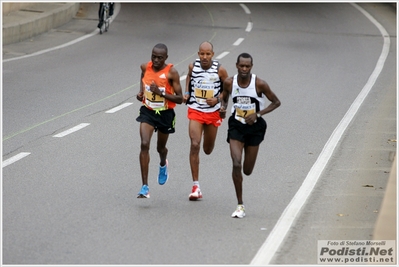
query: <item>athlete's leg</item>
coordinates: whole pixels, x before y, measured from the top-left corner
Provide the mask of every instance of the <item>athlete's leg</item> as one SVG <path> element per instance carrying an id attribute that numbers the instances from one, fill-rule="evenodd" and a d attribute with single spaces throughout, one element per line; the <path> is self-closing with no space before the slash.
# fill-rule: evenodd
<path id="1" fill-rule="evenodd" d="M 114 2 L 110 2 L 109 9 L 109 16 L 112 16 L 113 15 L 114 7 Z"/>
<path id="2" fill-rule="evenodd" d="M 241 142 L 237 140 L 229 138 L 231 139 L 229 140 L 230 146 L 230 150 L 232 161 L 233 166 L 232 173 L 232 177 L 235 188 L 238 204 L 243 204 L 242 191 L 242 184 L 243 180 L 242 173 L 242 164 L 241 166 L 243 147 L 244 149 L 244 143 Z"/>
<path id="3" fill-rule="evenodd" d="M 103 7 L 102 3 L 99 4 L 99 9 L 98 14 L 100 21 L 102 19 Z"/>
<path id="4" fill-rule="evenodd" d="M 217 135 L 218 127 L 217 127 L 212 124 L 207 124 L 209 125 L 204 125 L 204 138 L 203 149 L 206 155 L 207 153 L 207 155 L 211 154 L 214 148 L 216 136 Z"/>
<path id="5" fill-rule="evenodd" d="M 203 125 L 199 122 L 194 120 L 189 120 L 189 134 L 191 141 L 189 158 L 192 176 L 193 181 L 198 181 L 199 177 L 199 157 L 200 147 L 203 129 Z"/>
<path id="6" fill-rule="evenodd" d="M 142 122 L 141 124 L 140 122 L 140 132 L 141 142 L 139 160 L 140 158 L 140 164 L 142 180 L 143 185 L 148 185 L 148 174 L 150 158 L 149 152 L 150 144 L 154 129 L 154 127 L 146 123 Z"/>
<path id="7" fill-rule="evenodd" d="M 163 133 L 160 131 L 158 131 L 157 150 L 158 154 L 159 152 L 160 160 L 160 166 L 165 166 L 167 157 L 168 150 L 166 147 L 169 135 L 168 133 Z"/>
<path id="8" fill-rule="evenodd" d="M 99 18 L 99 22 L 97 27 L 100 28 L 101 28 L 101 27 L 103 23 L 103 14 L 102 16 L 103 12 L 103 8 L 102 3 L 100 3 L 98 14 Z"/>
<path id="9" fill-rule="evenodd" d="M 256 161 L 259 148 L 259 146 L 246 146 L 244 149 L 245 152 L 244 159 L 243 171 L 245 175 L 249 176 L 252 172 Z"/>

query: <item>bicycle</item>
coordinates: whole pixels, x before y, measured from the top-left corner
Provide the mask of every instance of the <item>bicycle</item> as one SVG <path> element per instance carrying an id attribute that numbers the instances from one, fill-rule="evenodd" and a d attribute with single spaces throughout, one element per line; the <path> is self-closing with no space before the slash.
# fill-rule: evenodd
<path id="1" fill-rule="evenodd" d="M 108 31 L 110 21 L 109 10 L 109 4 L 107 1 L 106 3 L 102 3 L 100 14 L 99 22 L 100 28 L 99 26 L 100 31 L 100 35 L 101 34 Z"/>

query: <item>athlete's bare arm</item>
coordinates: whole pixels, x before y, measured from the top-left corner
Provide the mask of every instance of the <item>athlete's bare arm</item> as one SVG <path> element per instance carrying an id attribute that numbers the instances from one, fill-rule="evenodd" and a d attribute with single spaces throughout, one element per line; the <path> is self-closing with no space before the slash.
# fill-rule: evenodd
<path id="1" fill-rule="evenodd" d="M 183 102 L 186 103 L 190 96 L 188 93 L 189 93 L 191 77 L 192 73 L 193 65 L 191 62 L 188 67 L 188 73 L 186 77 L 185 88 L 185 92 L 183 98 Z"/>
<path id="2" fill-rule="evenodd" d="M 232 87 L 233 77 L 229 77 L 225 79 L 223 83 L 223 92 L 221 102 L 221 107 L 219 111 L 221 119 L 226 117 L 226 109 L 227 111 L 229 97 L 231 93 Z"/>
<path id="3" fill-rule="evenodd" d="M 173 67 L 172 67 L 169 72 L 168 75 L 169 82 L 170 84 L 173 88 L 174 92 L 174 94 L 166 94 L 164 97 L 169 100 L 178 104 L 181 104 L 183 101 L 182 90 L 180 82 L 180 77 L 178 71 Z"/>
<path id="4" fill-rule="evenodd" d="M 256 89 L 258 94 L 262 93 L 272 102 L 267 107 L 262 110 L 261 109 L 258 113 L 261 115 L 263 115 L 269 113 L 280 106 L 281 104 L 280 100 L 278 98 L 275 94 L 270 88 L 268 84 L 263 80 L 257 77 L 256 84 Z"/>
<path id="5" fill-rule="evenodd" d="M 137 100 L 141 101 L 143 100 L 144 92 L 144 86 L 142 80 L 145 74 L 146 68 L 146 63 L 144 63 L 139 67 L 141 68 L 141 72 L 140 85 L 139 92 L 136 96 Z"/>

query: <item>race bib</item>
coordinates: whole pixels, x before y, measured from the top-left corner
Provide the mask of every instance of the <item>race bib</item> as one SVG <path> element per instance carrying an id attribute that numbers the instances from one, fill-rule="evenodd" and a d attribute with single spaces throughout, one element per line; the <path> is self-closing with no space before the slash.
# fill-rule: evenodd
<path id="1" fill-rule="evenodd" d="M 234 104 L 235 112 L 235 119 L 239 121 L 244 124 L 246 124 L 245 120 L 245 116 L 246 117 L 256 112 L 256 107 L 255 103 L 251 103 L 253 104 Z"/>
<path id="2" fill-rule="evenodd" d="M 206 100 L 210 98 L 214 97 L 214 84 L 212 83 L 201 82 L 194 85 L 194 93 L 196 100 L 197 103 L 200 104 L 206 104 Z"/>
<path id="3" fill-rule="evenodd" d="M 165 98 L 150 91 L 150 87 L 149 85 L 145 85 L 145 89 L 144 93 L 145 97 L 145 104 L 149 107 L 153 109 L 165 108 Z M 159 87 L 159 88 L 161 92 L 165 92 L 165 88 L 163 87 Z"/>

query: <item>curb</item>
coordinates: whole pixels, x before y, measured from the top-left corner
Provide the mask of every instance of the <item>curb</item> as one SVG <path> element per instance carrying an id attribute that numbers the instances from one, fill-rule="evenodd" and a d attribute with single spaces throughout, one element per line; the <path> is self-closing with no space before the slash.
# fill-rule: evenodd
<path id="1" fill-rule="evenodd" d="M 397 160 L 395 155 L 395 157 L 390 173 L 385 194 L 383 201 L 381 205 L 380 212 L 375 225 L 373 236 L 373 240 L 396 240 L 397 235 L 396 228 L 397 222 L 396 218 L 397 212 L 397 200 L 396 202 L 397 194 Z"/>
<path id="2" fill-rule="evenodd" d="M 4 16 L 3 19 L 3 34 L 2 32 L 3 45 L 11 44 L 17 42 L 19 42 L 58 27 L 70 21 L 78 11 L 81 3 L 41 3 L 31 7 L 30 10 L 21 10 L 10 13 L 11 16 Z M 24 15 L 28 12 L 29 16 Z"/>

